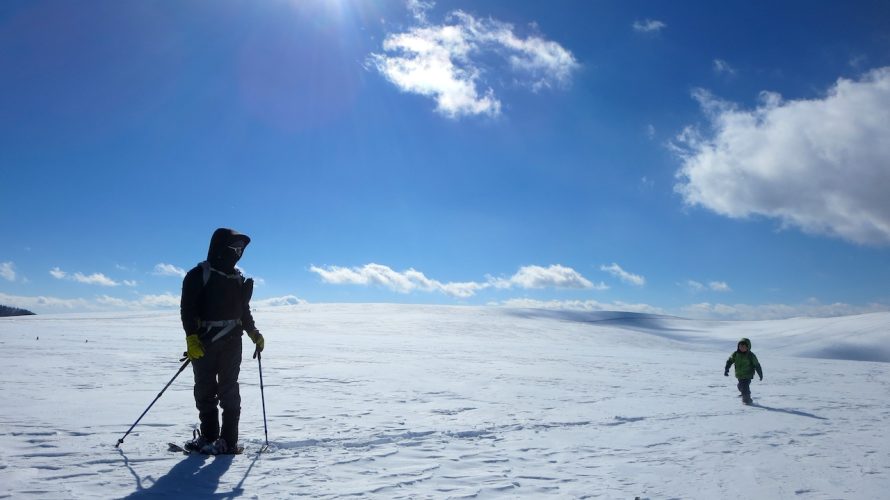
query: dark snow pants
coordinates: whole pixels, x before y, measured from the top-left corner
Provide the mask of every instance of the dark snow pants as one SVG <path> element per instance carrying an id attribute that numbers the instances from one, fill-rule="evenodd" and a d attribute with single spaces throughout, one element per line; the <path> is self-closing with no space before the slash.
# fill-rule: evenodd
<path id="1" fill-rule="evenodd" d="M 738 383 L 737 386 L 743 397 L 743 399 L 747 400 L 751 398 L 750 385 L 753 379 L 738 379 Z"/>
<path id="2" fill-rule="evenodd" d="M 222 436 L 230 447 L 237 444 L 241 401 L 238 381 L 242 352 L 241 332 L 233 332 L 211 345 L 205 345 L 205 355 L 192 363 L 195 380 L 194 391 L 196 406 L 199 412 L 201 434 L 211 442 Z M 222 430 L 220 430 L 217 405 L 222 408 Z"/>

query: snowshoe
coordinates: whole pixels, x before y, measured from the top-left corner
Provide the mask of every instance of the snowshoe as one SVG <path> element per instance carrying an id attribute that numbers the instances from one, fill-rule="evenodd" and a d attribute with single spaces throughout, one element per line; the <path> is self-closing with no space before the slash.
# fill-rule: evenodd
<path id="1" fill-rule="evenodd" d="M 210 442 L 202 435 L 198 429 L 194 429 L 193 432 L 193 439 L 185 443 L 181 448 L 188 452 L 201 452 L 203 448 L 207 446 Z M 171 445 L 172 448 L 172 442 Z"/>
<path id="2" fill-rule="evenodd" d="M 229 446 L 223 438 L 219 438 L 214 443 L 206 445 L 200 452 L 210 455 L 218 455 L 241 454 L 243 451 L 243 446 Z"/>

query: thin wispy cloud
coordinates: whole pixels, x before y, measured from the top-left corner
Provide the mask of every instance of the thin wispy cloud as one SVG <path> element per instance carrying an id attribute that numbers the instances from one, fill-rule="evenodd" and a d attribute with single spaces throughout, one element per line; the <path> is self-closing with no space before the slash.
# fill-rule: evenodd
<path id="1" fill-rule="evenodd" d="M 571 300 L 567 301 L 553 300 L 546 301 L 522 298 L 515 298 L 491 304 L 504 307 L 515 308 L 524 308 L 556 310 L 590 312 L 603 311 L 621 311 L 652 314 L 667 314 L 664 310 L 660 308 L 646 304 L 638 303 L 637 304 L 618 301 L 607 303 L 601 302 L 594 300 Z"/>
<path id="2" fill-rule="evenodd" d="M 735 76 L 737 72 L 735 68 L 730 65 L 729 63 L 724 60 L 720 59 L 714 59 L 713 64 L 714 71 L 718 74 L 729 76 Z"/>
<path id="3" fill-rule="evenodd" d="M 435 2 L 430 0 L 407 0 L 406 5 L 408 9 L 412 14 L 415 20 L 420 23 L 424 24 L 428 23 L 426 14 L 435 6 Z"/>
<path id="4" fill-rule="evenodd" d="M 50 270 L 50 275 L 57 279 L 74 281 L 82 284 L 95 285 L 109 287 L 115 287 L 121 285 L 119 283 L 101 273 L 97 273 L 86 275 L 80 272 L 76 272 L 72 274 L 64 271 L 57 267 Z"/>
<path id="5" fill-rule="evenodd" d="M 566 86 L 579 65 L 572 53 L 557 43 L 536 35 L 524 37 L 517 35 L 512 25 L 489 18 L 480 19 L 459 10 L 449 14 L 444 24 L 434 25 L 427 22 L 426 14 L 431 4 L 427 2 L 409 2 L 409 7 L 420 24 L 404 33 L 389 34 L 383 41 L 383 53 L 370 54 L 368 63 L 402 91 L 429 97 L 435 100 L 437 112 L 451 118 L 476 115 L 496 116 L 500 114 L 502 105 L 493 88 L 503 81 L 513 81 L 537 91 L 546 88 Z"/>
<path id="6" fill-rule="evenodd" d="M 693 280 L 688 280 L 683 285 L 691 291 L 694 292 L 701 292 L 709 290 L 716 292 L 731 292 L 731 287 L 726 282 L 718 281 L 712 281 L 706 284 Z"/>
<path id="7" fill-rule="evenodd" d="M 0 304 L 11 306 L 29 310 L 33 312 L 42 311 L 61 311 L 66 312 L 80 310 L 90 309 L 90 302 L 82 298 L 74 299 L 64 299 L 46 296 L 21 296 L 11 295 L 0 292 Z"/>
<path id="8" fill-rule="evenodd" d="M 672 145 L 682 162 L 675 189 L 689 206 L 699 206 L 731 218 L 744 218 L 761 215 L 779 220 L 783 227 L 796 227 L 807 233 L 835 237 L 859 244 L 890 245 L 890 168 L 890 141 L 882 139 L 890 136 L 890 66 L 866 73 L 858 80 L 840 78 L 822 98 L 785 101 L 777 94 L 764 92 L 759 105 L 751 111 L 721 100 L 702 89 L 694 93 L 712 126 L 705 132 L 688 126 Z"/>
<path id="9" fill-rule="evenodd" d="M 16 280 L 16 275 L 15 266 L 13 262 L 4 262 L 0 264 L 0 277 L 8 281 L 12 282 Z"/>
<path id="10" fill-rule="evenodd" d="M 633 30 L 639 33 L 658 33 L 667 27 L 667 24 L 661 21 L 657 20 L 650 19 L 646 19 L 642 21 L 636 20 L 632 25 Z"/>
<path id="11" fill-rule="evenodd" d="M 637 286 L 641 286 L 645 285 L 645 277 L 625 271 L 623 268 L 616 263 L 612 263 L 610 266 L 603 265 L 600 269 L 618 278 L 622 281 Z"/>
<path id="12" fill-rule="evenodd" d="M 798 317 L 833 317 L 890 311 L 890 305 L 875 303 L 863 305 L 855 305 L 844 303 L 823 304 L 815 299 L 802 304 L 763 304 L 759 305 L 710 303 L 706 302 L 690 305 L 682 308 L 682 314 L 688 317 L 706 319 L 739 320 L 763 320 L 784 319 Z"/>
<path id="13" fill-rule="evenodd" d="M 96 298 L 96 303 L 100 306 L 107 308 L 130 310 L 162 309 L 175 308 L 180 306 L 180 296 L 169 293 L 156 295 L 143 295 L 134 300 L 128 300 L 106 295 L 103 295 Z"/>
<path id="14" fill-rule="evenodd" d="M 155 265 L 153 274 L 159 276 L 170 276 L 184 278 L 186 274 L 185 270 L 174 265 L 165 263 L 160 263 Z"/>

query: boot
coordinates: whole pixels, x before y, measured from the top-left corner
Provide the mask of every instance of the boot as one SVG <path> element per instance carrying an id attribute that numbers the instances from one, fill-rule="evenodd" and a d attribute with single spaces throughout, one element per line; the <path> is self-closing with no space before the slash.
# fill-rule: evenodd
<path id="1" fill-rule="evenodd" d="M 193 440 L 188 441 L 184 444 L 183 448 L 188 451 L 200 451 L 210 443 L 205 439 L 200 430 L 196 429 L 193 432 Z"/>

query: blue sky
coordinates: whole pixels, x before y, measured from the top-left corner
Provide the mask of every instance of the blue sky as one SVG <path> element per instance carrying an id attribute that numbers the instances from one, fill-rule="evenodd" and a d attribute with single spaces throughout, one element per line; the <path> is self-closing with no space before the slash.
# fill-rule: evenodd
<path id="1" fill-rule="evenodd" d="M 0 6 L 0 207 L 4 233 L 0 255 L 0 303 L 44 313 L 177 307 L 182 273 L 204 258 L 212 230 L 229 226 L 254 238 L 240 266 L 258 281 L 254 303 L 373 302 L 518 305 L 589 310 L 616 309 L 727 319 L 849 314 L 890 309 L 890 14 L 887 2 L 731 2 L 270 0 L 262 2 L 3 2 Z"/>

